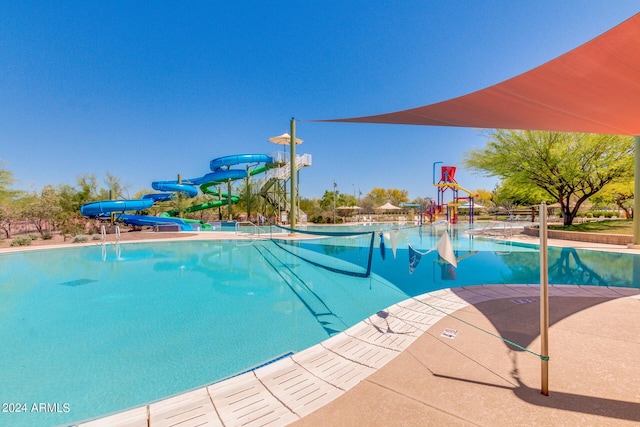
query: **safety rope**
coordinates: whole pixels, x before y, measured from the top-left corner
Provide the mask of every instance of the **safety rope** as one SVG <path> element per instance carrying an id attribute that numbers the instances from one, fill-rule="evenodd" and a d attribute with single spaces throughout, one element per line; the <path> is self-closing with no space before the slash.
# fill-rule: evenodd
<path id="1" fill-rule="evenodd" d="M 512 341 L 486 330 L 480 327 L 462 319 L 449 313 L 448 313 L 441 309 L 425 302 L 417 299 L 414 296 L 414 300 L 429 307 L 442 313 L 447 316 L 457 320 L 480 331 L 499 339 L 519 349 L 539 357 L 542 361 L 549 362 L 549 356 L 544 356 L 533 351 Z"/>

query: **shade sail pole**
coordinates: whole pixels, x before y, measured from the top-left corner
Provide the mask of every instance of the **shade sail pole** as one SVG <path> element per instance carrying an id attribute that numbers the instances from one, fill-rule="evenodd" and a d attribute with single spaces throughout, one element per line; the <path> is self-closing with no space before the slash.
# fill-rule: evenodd
<path id="1" fill-rule="evenodd" d="M 548 287 L 548 253 L 547 230 L 547 207 L 545 202 L 540 203 L 539 226 L 540 250 L 540 321 L 541 359 L 541 394 L 549 396 L 548 375 L 548 367 L 549 347 L 548 343 L 549 327 Z"/>
<path id="2" fill-rule="evenodd" d="M 633 220 L 633 246 L 640 245 L 640 173 L 640 136 L 634 136 L 634 197 Z"/>
<path id="3" fill-rule="evenodd" d="M 297 186 L 296 167 L 296 126 L 295 119 L 291 117 L 290 124 L 290 215 L 290 227 L 295 230 L 296 224 L 296 190 Z"/>

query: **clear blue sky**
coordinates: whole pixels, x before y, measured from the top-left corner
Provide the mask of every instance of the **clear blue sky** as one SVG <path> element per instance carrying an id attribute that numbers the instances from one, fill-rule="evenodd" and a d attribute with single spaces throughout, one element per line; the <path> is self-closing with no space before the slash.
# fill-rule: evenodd
<path id="1" fill-rule="evenodd" d="M 421 106 L 478 90 L 526 71 L 576 47 L 640 11 L 636 0 L 448 1 L 307 1 L 58 1 L 1 2 L 0 9 L 0 159 L 17 180 L 16 188 L 40 190 L 44 184 L 75 184 L 76 176 L 93 172 L 101 182 L 107 172 L 119 177 L 132 193 L 150 186 L 152 181 L 205 175 L 210 159 L 233 154 L 270 153 L 280 148 L 267 140 L 288 130 L 291 116 L 301 120 L 362 116 Z M 459 166 L 466 151 L 485 145 L 485 130 L 384 125 L 315 123 L 301 121 L 296 130 L 304 142 L 297 151 L 313 155 L 313 166 L 302 170 L 300 180 L 302 197 L 319 197 L 336 182 L 341 193 L 368 192 L 374 187 L 408 189 L 410 198 L 436 196 L 432 183 L 432 164 L 436 161 Z M 457 179 L 462 187 L 492 189 L 497 180 L 473 175 L 459 168 Z"/>

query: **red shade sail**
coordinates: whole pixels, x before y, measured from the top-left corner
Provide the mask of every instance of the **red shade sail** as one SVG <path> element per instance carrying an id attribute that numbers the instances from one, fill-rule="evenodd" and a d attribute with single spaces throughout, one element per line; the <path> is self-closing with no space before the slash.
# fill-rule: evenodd
<path id="1" fill-rule="evenodd" d="M 393 124 L 559 131 L 631 135 L 640 135 L 640 13 L 583 45 L 561 56 L 525 73 L 490 87 L 456 98 L 416 108 L 372 116 L 326 120 L 320 121 Z"/>

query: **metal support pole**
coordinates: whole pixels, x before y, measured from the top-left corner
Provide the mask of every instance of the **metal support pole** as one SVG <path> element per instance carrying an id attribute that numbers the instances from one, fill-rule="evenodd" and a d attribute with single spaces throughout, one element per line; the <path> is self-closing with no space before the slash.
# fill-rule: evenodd
<path id="1" fill-rule="evenodd" d="M 549 347 L 548 343 L 549 331 L 548 280 L 548 253 L 547 230 L 547 211 L 546 202 L 540 204 L 539 226 L 540 248 L 540 319 L 541 361 L 541 394 L 549 396 L 548 372 L 548 368 Z"/>
<path id="2" fill-rule="evenodd" d="M 221 222 L 223 218 L 222 216 L 221 209 L 222 203 L 221 203 L 220 203 L 218 207 L 218 218 Z M 218 185 L 218 199 L 220 202 L 222 201 L 222 192 L 221 187 L 222 186 Z"/>
<path id="3" fill-rule="evenodd" d="M 436 175 L 435 171 L 436 169 L 436 165 L 439 164 L 443 163 L 442 161 L 438 161 L 433 163 L 433 185 L 436 185 Z"/>
<path id="4" fill-rule="evenodd" d="M 337 223 L 336 222 L 336 198 L 337 194 L 336 187 L 337 189 L 337 184 L 334 177 L 334 181 L 333 185 L 334 189 L 333 202 L 333 224 Z"/>
<path id="5" fill-rule="evenodd" d="M 115 214 L 116 213 L 112 212 L 110 214 L 110 225 L 114 225 L 115 223 Z M 113 189 L 110 189 L 109 192 L 109 198 L 110 200 L 114 200 L 115 196 Z"/>
<path id="6" fill-rule="evenodd" d="M 176 215 L 180 218 L 182 218 L 182 203 L 183 193 L 178 191 L 177 195 L 178 207 L 178 215 Z M 182 183 L 182 178 L 181 174 L 177 174 L 177 183 L 181 185 Z"/>
<path id="7" fill-rule="evenodd" d="M 233 220 L 232 215 L 232 203 L 231 194 L 232 188 L 231 179 L 228 179 L 227 192 L 227 196 L 228 216 L 228 221 L 232 221 Z"/>
<path id="8" fill-rule="evenodd" d="M 634 196 L 633 219 L 633 245 L 640 245 L 640 136 L 634 136 Z"/>
<path id="9" fill-rule="evenodd" d="M 250 221 L 250 167 L 248 164 L 246 167 L 247 174 L 246 189 L 246 193 L 247 213 L 247 221 Z"/>
<path id="10" fill-rule="evenodd" d="M 290 227 L 295 230 L 296 224 L 296 205 L 297 207 L 296 198 L 297 181 L 296 178 L 296 125 L 295 120 L 293 117 L 290 121 L 290 195 Z"/>

